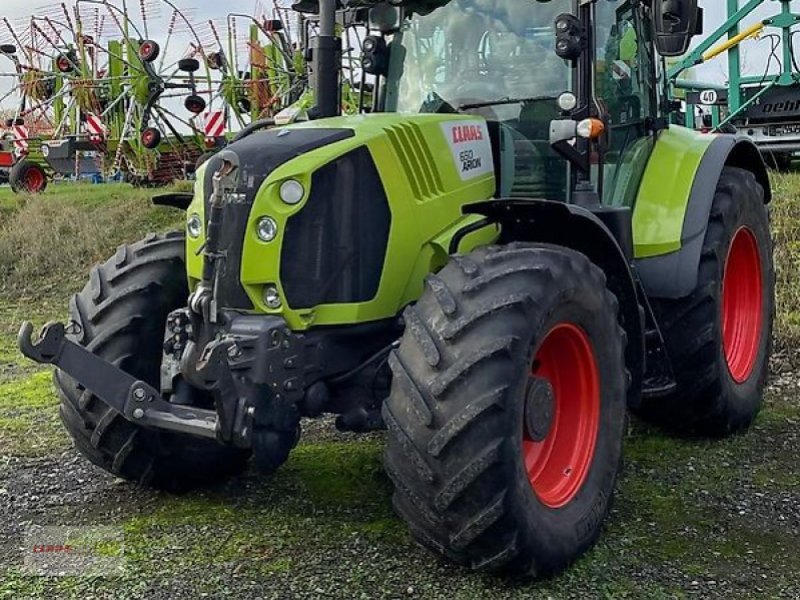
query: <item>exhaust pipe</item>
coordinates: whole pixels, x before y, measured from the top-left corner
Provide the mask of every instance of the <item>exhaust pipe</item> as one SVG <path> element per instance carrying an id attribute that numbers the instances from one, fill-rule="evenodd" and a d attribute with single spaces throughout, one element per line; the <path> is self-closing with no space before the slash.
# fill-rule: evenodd
<path id="1" fill-rule="evenodd" d="M 319 34 L 312 45 L 313 63 L 314 89 L 316 104 L 309 112 L 309 116 L 314 119 L 339 116 L 341 104 L 340 97 L 340 67 L 341 41 L 335 36 L 337 0 L 319 0 Z"/>

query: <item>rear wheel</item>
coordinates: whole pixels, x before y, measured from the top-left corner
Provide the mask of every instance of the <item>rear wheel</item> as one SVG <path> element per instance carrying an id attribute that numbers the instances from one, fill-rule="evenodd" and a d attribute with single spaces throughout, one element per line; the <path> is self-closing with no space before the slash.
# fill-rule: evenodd
<path id="1" fill-rule="evenodd" d="M 390 362 L 394 375 L 391 394 L 383 408 L 389 436 L 384 465 L 395 485 L 394 506 L 423 545 L 469 567 L 526 576 L 560 571 L 591 546 L 598 535 L 611 500 L 619 467 L 626 411 L 626 371 L 624 359 L 624 334 L 617 322 L 617 299 L 607 290 L 603 273 L 582 254 L 555 246 L 517 244 L 484 249 L 456 258 L 437 275 L 430 276 L 421 300 L 405 312 L 406 332 Z"/>
<path id="2" fill-rule="evenodd" d="M 768 210 L 764 203 L 764 191 L 751 172 L 737 168 L 725 168 L 719 182 L 704 243 L 696 290 L 688 297 L 678 300 L 652 301 L 672 361 L 677 383 L 676 392 L 668 398 L 645 399 L 641 408 L 642 415 L 658 423 L 684 432 L 721 436 L 744 430 L 751 424 L 760 409 L 768 371 L 775 303 L 774 296 L 775 279 Z"/>
<path id="3" fill-rule="evenodd" d="M 11 168 L 9 174 L 9 182 L 12 188 L 16 192 L 24 192 L 36 194 L 41 193 L 47 188 L 47 174 L 43 167 L 37 163 L 27 159 L 22 159 Z"/>
<path id="4" fill-rule="evenodd" d="M 188 292 L 184 261 L 184 237 L 180 233 L 164 236 L 151 236 L 136 244 L 121 247 L 115 257 L 93 269 L 88 284 L 70 303 L 71 318 L 80 325 L 81 331 L 77 341 L 97 355 L 158 388 L 164 327 L 168 313 L 185 304 Z M 55 382 L 62 399 L 60 415 L 78 450 L 93 463 L 120 477 L 158 488 L 178 491 L 217 480 L 241 470 L 249 459 L 249 452 L 195 437 L 143 428 L 133 424 L 62 372 L 56 371 Z"/>

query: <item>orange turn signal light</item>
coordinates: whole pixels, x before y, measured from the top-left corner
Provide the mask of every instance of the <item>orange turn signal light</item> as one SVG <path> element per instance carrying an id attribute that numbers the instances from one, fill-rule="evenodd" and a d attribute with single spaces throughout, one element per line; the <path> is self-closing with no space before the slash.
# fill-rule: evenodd
<path id="1" fill-rule="evenodd" d="M 579 122 L 577 126 L 577 135 L 583 138 L 594 140 L 598 139 L 604 132 L 605 128 L 604 122 L 596 118 L 588 118 Z"/>

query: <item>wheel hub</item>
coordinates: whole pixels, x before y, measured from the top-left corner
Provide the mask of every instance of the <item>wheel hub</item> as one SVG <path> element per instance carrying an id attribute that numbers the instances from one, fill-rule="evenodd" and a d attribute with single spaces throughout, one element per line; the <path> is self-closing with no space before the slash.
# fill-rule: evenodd
<path id="1" fill-rule="evenodd" d="M 555 397 L 552 385 L 545 378 L 532 376 L 528 381 L 525 403 L 525 421 L 526 431 L 531 441 L 536 442 L 541 442 L 546 439 L 552 427 L 555 408 Z"/>

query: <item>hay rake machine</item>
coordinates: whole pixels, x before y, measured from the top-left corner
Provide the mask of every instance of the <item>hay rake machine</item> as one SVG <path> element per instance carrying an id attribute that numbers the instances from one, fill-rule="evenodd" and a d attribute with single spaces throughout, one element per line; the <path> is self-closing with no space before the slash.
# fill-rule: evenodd
<path id="1" fill-rule="evenodd" d="M 212 110 L 211 74 L 202 55 L 202 44 L 189 15 L 169 0 L 139 2 L 136 16 L 124 3 L 119 5 L 103 0 L 78 0 L 70 7 L 64 3 L 43 9 L 22 24 L 2 19 L 1 50 L 13 68 L 3 76 L 11 76 L 16 83 L 4 97 L 16 102 L 6 126 L 11 127 L 17 151 L 8 147 L 2 164 L 9 163 L 12 187 L 35 192 L 43 190 L 48 178 L 54 174 L 76 177 L 87 174 L 122 177 L 135 184 L 164 184 L 193 171 L 196 160 L 208 146 L 223 143 L 224 139 L 209 139 L 202 126 L 203 114 Z M 28 123 L 38 123 L 37 135 L 32 135 Z"/>
<path id="2" fill-rule="evenodd" d="M 208 20 L 202 26 L 202 51 L 207 67 L 217 74 L 213 96 L 225 105 L 224 122 L 227 130 L 245 127 L 253 121 L 272 117 L 285 107 L 299 100 L 306 85 L 306 66 L 300 42 L 296 40 L 296 28 L 292 25 L 290 11 L 277 7 L 270 12 L 259 8 L 252 14 L 230 13 L 222 21 Z"/>
<path id="3" fill-rule="evenodd" d="M 736 131 L 751 138 L 759 148 L 770 166 L 780 170 L 787 169 L 800 149 L 800 67 L 796 50 L 796 37 L 800 32 L 800 13 L 792 10 L 791 0 L 778 0 L 773 13 L 753 21 L 754 12 L 767 4 L 764 0 L 726 0 L 727 20 L 670 69 L 668 76 L 675 95 L 686 100 L 686 125 L 692 128 L 698 127 L 708 131 Z M 726 84 L 699 82 L 685 75 L 694 67 L 722 57 L 727 56 L 728 80 Z M 770 48 L 765 68 L 755 72 L 748 67 L 747 52 L 753 49 L 753 39 Z"/>
<path id="4" fill-rule="evenodd" d="M 249 127 L 256 123 L 260 126 L 268 126 L 274 122 L 285 123 L 306 117 L 314 102 L 312 90 L 314 86 L 313 57 L 315 39 L 319 38 L 319 19 L 315 3 L 296 2 L 291 7 L 277 4 L 269 11 L 258 5 L 252 14 L 230 13 L 221 21 L 210 20 L 202 25 L 202 53 L 210 70 L 218 72 L 218 81 L 212 97 L 222 101 L 225 110 L 207 114 L 206 126 L 213 122 L 228 131 Z M 341 73 L 341 92 L 342 113 L 349 114 L 357 112 L 362 105 L 360 51 L 366 28 L 366 12 L 345 7 L 337 12 L 337 34 L 343 43 L 336 70 Z"/>
<path id="5" fill-rule="evenodd" d="M 258 5 L 252 14 L 230 13 L 223 19 L 195 23 L 192 12 L 180 8 L 170 0 L 141 0 L 132 8 L 122 0 L 76 0 L 72 6 L 64 3 L 40 9 L 35 16 L 18 23 L 0 19 L 0 51 L 7 60 L 0 77 L 14 80 L 13 88 L 0 98 L 0 108 L 12 103 L 0 143 L 0 182 L 4 171 L 15 189 L 39 193 L 53 176 L 106 178 L 119 177 L 136 185 L 160 185 L 188 175 L 229 141 L 235 131 L 305 118 L 312 105 L 314 39 L 319 38 L 319 18 L 314 3 L 297 2 L 292 7 L 277 5 L 269 11 Z M 360 52 L 366 29 L 365 10 L 345 9 L 337 12 L 337 34 L 343 44 L 335 70 L 341 73 L 342 112 L 356 113 L 370 91 L 362 82 Z"/>

